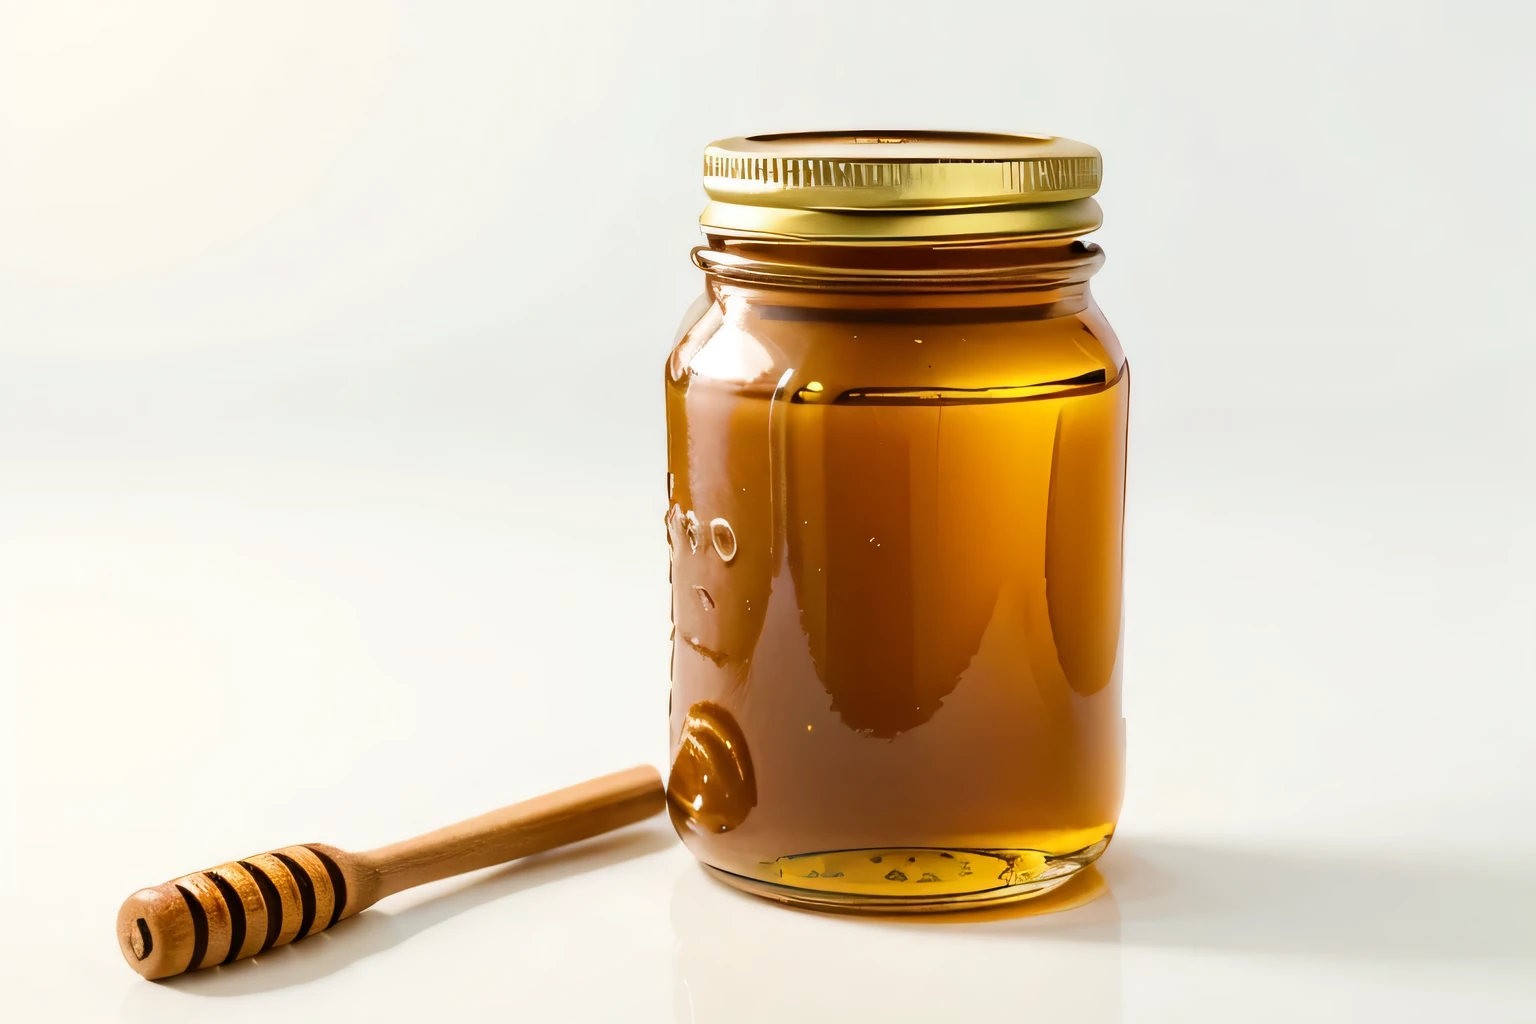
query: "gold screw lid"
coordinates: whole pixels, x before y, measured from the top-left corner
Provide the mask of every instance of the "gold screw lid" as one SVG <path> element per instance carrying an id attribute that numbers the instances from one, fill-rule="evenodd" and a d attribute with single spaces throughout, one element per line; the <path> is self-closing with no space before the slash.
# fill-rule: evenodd
<path id="1" fill-rule="evenodd" d="M 1091 197 L 1099 188 L 1103 168 L 1099 151 L 1087 144 L 1050 136 L 928 131 L 793 132 L 722 140 L 705 148 L 704 184 L 711 201 L 700 220 L 707 234 L 839 242 L 902 242 L 1037 237 L 1068 237 L 1093 231 L 1102 222 L 1099 207 Z"/>

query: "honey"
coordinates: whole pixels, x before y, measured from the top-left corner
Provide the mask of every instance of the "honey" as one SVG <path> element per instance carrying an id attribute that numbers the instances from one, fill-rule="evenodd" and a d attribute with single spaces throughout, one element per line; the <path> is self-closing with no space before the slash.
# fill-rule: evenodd
<path id="1" fill-rule="evenodd" d="M 997 237 L 975 235 L 988 206 L 945 203 L 926 216 L 903 206 L 878 241 L 811 233 L 770 235 L 761 216 L 742 227 L 706 223 L 706 287 L 666 365 L 669 505 L 665 516 L 673 585 L 670 813 L 689 850 L 724 879 L 749 891 L 807 905 L 872 910 L 934 910 L 1017 899 L 1048 891 L 1101 854 L 1113 833 L 1122 795 L 1124 735 L 1120 706 L 1122 544 L 1129 372 L 1125 358 L 1086 288 L 1103 255 L 1075 239 L 1085 225 L 1081 163 L 1059 211 L 1031 213 L 1021 234 L 1017 203 L 1000 205 Z M 1042 137 L 897 135 L 875 144 L 884 151 L 913 138 L 959 162 L 969 147 L 995 147 L 1000 181 L 1040 185 L 1022 163 L 1062 159 Z M 861 193 L 873 223 L 887 214 L 891 181 L 923 183 L 911 164 L 863 171 L 850 159 L 830 180 L 877 182 Z M 832 136 L 779 136 L 755 145 L 782 151 L 747 171 L 756 186 L 802 149 L 867 147 Z M 776 210 L 846 219 L 850 214 L 822 205 L 800 210 L 793 182 Z M 732 200 L 738 177 L 716 186 Z"/>

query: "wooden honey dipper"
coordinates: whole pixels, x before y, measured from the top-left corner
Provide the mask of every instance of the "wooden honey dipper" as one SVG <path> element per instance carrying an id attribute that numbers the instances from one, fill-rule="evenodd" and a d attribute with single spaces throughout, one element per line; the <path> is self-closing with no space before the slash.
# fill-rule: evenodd
<path id="1" fill-rule="evenodd" d="M 127 964 L 147 979 L 160 979 L 203 967 L 226 964 L 317 933 L 395 893 L 422 884 L 558 847 L 639 821 L 661 811 L 666 795 L 657 770 L 641 766 L 578 784 L 375 850 L 353 854 L 321 843 L 291 846 L 198 872 L 135 893 L 125 901 L 117 917 L 117 935 Z"/>

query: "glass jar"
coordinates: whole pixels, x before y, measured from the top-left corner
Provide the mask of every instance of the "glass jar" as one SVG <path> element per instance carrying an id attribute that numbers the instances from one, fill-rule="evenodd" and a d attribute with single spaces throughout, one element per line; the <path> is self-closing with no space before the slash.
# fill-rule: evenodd
<path id="1" fill-rule="evenodd" d="M 717 876 L 748 891 L 799 904 L 869 910 L 938 910 L 1026 898 L 1058 886 L 1107 848 L 1122 800 L 1124 735 L 1121 713 L 1121 588 L 1128 375 L 1124 354 L 1087 290 L 1102 251 L 1076 239 L 1098 227 L 1099 152 L 1069 140 L 1037 136 L 907 132 L 792 134 L 723 140 L 705 150 L 705 244 L 693 252 L 707 288 L 686 318 L 665 370 L 673 624 L 670 813 L 683 842 Z"/>

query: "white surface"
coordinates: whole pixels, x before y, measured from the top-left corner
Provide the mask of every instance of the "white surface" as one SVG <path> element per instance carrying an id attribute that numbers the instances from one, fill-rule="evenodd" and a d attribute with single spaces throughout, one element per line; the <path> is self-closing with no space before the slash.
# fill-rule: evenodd
<path id="1" fill-rule="evenodd" d="M 1536 821 L 1532 637 L 1531 204 L 1529 9 L 1492 3 L 675 5 L 67 4 L 0 5 L 0 912 L 0 1015 L 10 1020 L 957 1020 L 982 1014 L 1055 1021 L 1526 1021 L 1536 1018 Z M 110 922 L 133 888 L 289 841 L 367 847 L 601 772 L 665 757 L 666 619 L 660 361 L 691 294 L 698 151 L 709 138 L 752 131 L 879 125 L 1057 130 L 1105 152 L 1108 265 L 1094 286 L 1135 365 L 1128 587 L 1130 786 L 1120 836 L 1101 864 L 1112 895 L 1061 916 L 921 925 L 789 913 L 709 884 L 660 822 L 570 853 L 410 893 L 293 949 L 157 986 L 120 964 Z M 588 194 L 621 164 L 627 185 Z"/>

